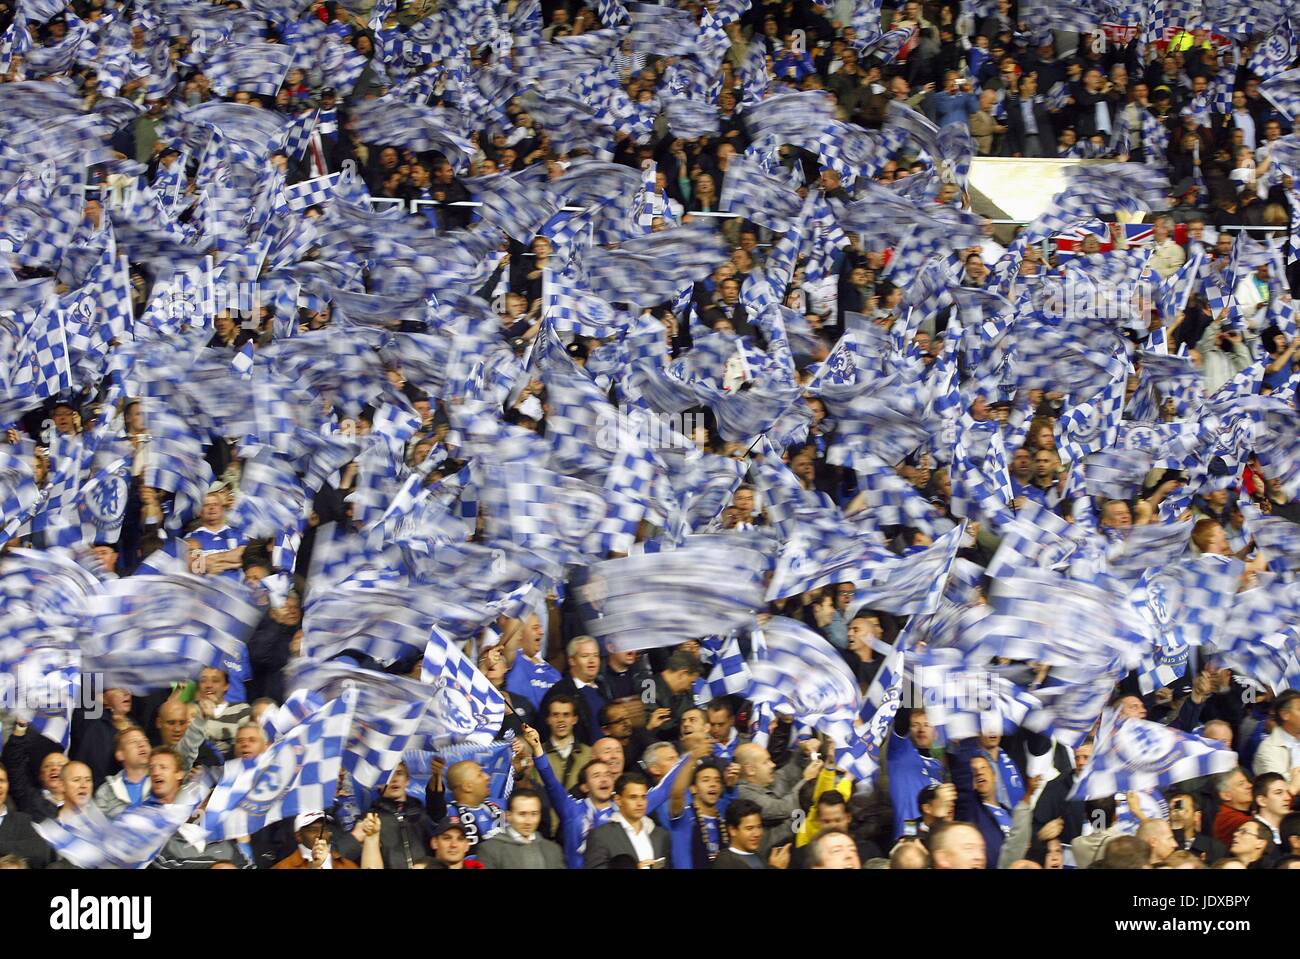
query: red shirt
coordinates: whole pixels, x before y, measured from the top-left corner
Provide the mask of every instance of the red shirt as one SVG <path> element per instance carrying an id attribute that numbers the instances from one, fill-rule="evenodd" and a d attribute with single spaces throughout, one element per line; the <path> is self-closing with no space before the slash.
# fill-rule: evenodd
<path id="1" fill-rule="evenodd" d="M 1215 818 L 1213 826 L 1213 836 L 1229 848 L 1233 844 L 1233 835 L 1242 824 L 1253 820 L 1250 815 L 1225 806 L 1221 806 Z"/>

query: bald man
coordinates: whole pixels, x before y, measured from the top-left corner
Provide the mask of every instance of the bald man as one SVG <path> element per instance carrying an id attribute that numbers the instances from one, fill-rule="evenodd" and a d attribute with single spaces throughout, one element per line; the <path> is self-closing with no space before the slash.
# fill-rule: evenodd
<path id="1" fill-rule="evenodd" d="M 504 817 L 503 809 L 489 797 L 491 778 L 476 761 L 466 760 L 454 764 L 447 770 L 446 777 L 453 796 L 453 802 L 447 805 L 448 816 L 458 816 L 473 854 L 473 848 L 482 839 L 492 835 L 501 828 Z"/>
<path id="2" fill-rule="evenodd" d="M 1012 862 L 1007 868 L 1012 869 L 1043 869 L 1042 865 L 1032 860 L 1024 859 L 1020 859 Z"/>
<path id="3" fill-rule="evenodd" d="M 92 769 L 86 764 L 78 761 L 69 761 L 63 768 L 61 776 L 64 802 L 59 811 L 59 819 L 67 819 L 76 814 L 92 801 L 94 790 Z"/>
<path id="4" fill-rule="evenodd" d="M 931 866 L 930 856 L 922 842 L 908 840 L 899 842 L 891 854 L 889 868 L 903 870 L 927 869 Z"/>
<path id="5" fill-rule="evenodd" d="M 763 827 L 763 839 L 759 852 L 760 857 L 765 859 L 773 846 L 792 841 L 791 816 L 800 807 L 799 792 L 804 782 L 815 779 L 823 767 L 822 761 L 809 762 L 801 771 L 799 761 L 808 757 L 808 749 L 802 747 L 785 766 L 778 770 L 767 749 L 755 743 L 748 743 L 737 747 L 734 753 L 734 762 L 739 768 L 739 780 L 736 797 L 753 801 L 762 809 Z M 814 747 L 817 740 L 810 740 Z"/>
<path id="6" fill-rule="evenodd" d="M 221 766 L 225 764 L 219 753 L 211 746 L 206 743 L 206 721 L 196 705 L 183 702 L 176 698 L 168 698 L 159 708 L 155 716 L 155 726 L 158 732 L 159 745 L 174 749 L 180 757 L 184 772 L 188 773 L 197 760 L 206 765 Z"/>
<path id="7" fill-rule="evenodd" d="M 1203 738 L 1208 739 L 1222 743 L 1226 747 L 1231 749 L 1233 742 L 1233 728 L 1227 721 L 1215 719 L 1206 723 L 1201 734 Z"/>
<path id="8" fill-rule="evenodd" d="M 1150 850 L 1150 860 L 1152 864 L 1164 862 L 1172 853 L 1178 850 L 1179 846 L 1168 821 L 1161 819 L 1146 819 L 1140 825 L 1136 834 L 1137 839 L 1146 844 Z"/>
<path id="9" fill-rule="evenodd" d="M 981 870 L 986 868 L 986 849 L 983 837 L 978 829 L 966 822 L 941 823 L 931 832 L 930 849 L 934 869 L 948 870 Z"/>

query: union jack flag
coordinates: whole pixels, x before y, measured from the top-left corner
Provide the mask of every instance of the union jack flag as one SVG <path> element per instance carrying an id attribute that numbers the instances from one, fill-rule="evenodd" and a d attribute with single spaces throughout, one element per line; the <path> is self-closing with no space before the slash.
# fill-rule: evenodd
<path id="1" fill-rule="evenodd" d="M 1098 237 L 1101 252 L 1110 252 L 1114 248 L 1108 225 L 1095 220 L 1058 234 L 1054 237 L 1058 258 L 1071 257 L 1081 252 L 1084 240 L 1089 236 Z"/>

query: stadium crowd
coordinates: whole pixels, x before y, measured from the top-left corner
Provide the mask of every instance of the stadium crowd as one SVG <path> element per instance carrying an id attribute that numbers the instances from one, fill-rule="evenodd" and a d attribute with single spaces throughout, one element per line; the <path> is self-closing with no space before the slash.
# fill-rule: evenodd
<path id="1" fill-rule="evenodd" d="M 1277 3 L 749 2 L 654 4 L 534 0 L 390 3 L 164 0 L 0 0 L 0 504 L 7 542 L 0 558 L 0 868 L 1295 868 L 1300 859 L 1300 435 L 1296 249 L 1300 34 Z M 1033 224 L 997 224 L 971 211 L 974 157 L 1087 159 Z"/>

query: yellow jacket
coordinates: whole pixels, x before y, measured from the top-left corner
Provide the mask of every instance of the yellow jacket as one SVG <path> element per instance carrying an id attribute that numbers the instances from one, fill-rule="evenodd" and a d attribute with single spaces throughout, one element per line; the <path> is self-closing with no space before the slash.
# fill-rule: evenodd
<path id="1" fill-rule="evenodd" d="M 832 768 L 826 768 L 819 774 L 815 783 L 810 809 L 795 837 L 796 848 L 802 848 L 815 838 L 820 828 L 816 814 L 818 798 L 828 790 L 833 789 L 840 793 L 847 801 L 852 795 L 852 779 L 846 776 L 836 783 L 836 771 Z"/>

